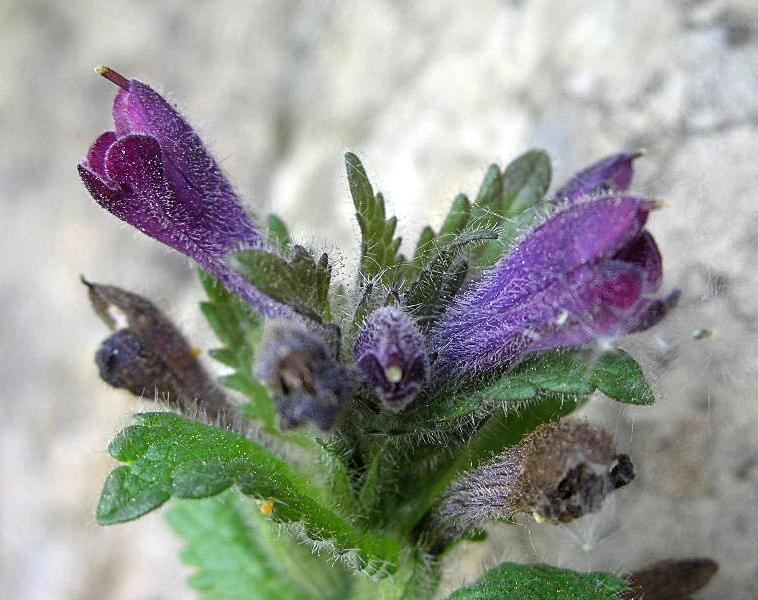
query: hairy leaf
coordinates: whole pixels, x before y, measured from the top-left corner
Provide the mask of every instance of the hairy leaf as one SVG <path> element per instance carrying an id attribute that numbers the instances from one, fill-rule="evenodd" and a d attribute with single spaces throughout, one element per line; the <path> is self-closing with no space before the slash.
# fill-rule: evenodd
<path id="1" fill-rule="evenodd" d="M 262 250 L 247 250 L 233 255 L 230 262 L 233 268 L 239 272 L 259 290 L 271 298 L 294 309 L 298 313 L 318 321 L 331 321 L 331 313 L 329 302 L 329 289 L 331 278 L 331 268 L 327 255 L 323 254 L 318 261 L 302 246 L 295 245 L 288 260 Z"/>
<path id="2" fill-rule="evenodd" d="M 321 599 L 338 599 L 346 596 L 350 576 L 343 570 L 321 557 L 314 556 L 303 546 L 264 516 L 251 500 L 237 493 L 227 492 L 213 498 L 190 501 L 179 501 L 167 515 L 172 528 L 187 542 L 181 558 L 196 571 L 188 582 L 206 600 L 278 600 L 284 598 L 296 600 Z"/>
<path id="3" fill-rule="evenodd" d="M 541 150 L 531 150 L 514 160 L 506 169 L 503 176 L 502 207 L 503 215 L 514 216 L 529 208 L 541 200 L 549 189 L 552 173 L 550 160 L 547 154 Z"/>
<path id="4" fill-rule="evenodd" d="M 291 238 L 287 227 L 283 220 L 274 214 L 270 214 L 267 220 L 266 227 L 267 237 L 270 243 L 273 243 L 278 250 L 283 251 L 287 251 L 291 245 Z"/>
<path id="5" fill-rule="evenodd" d="M 458 427 L 461 423 L 476 422 L 500 407 L 520 407 L 552 395 L 561 398 L 562 402 L 574 404 L 598 389 L 610 398 L 627 404 L 646 405 L 654 403 L 655 395 L 635 359 L 620 349 L 597 356 L 583 349 L 565 349 L 544 352 L 527 359 L 511 370 L 492 378 L 446 393 L 435 390 L 433 398 L 422 395 L 416 403 L 405 411 L 402 421 L 389 417 L 385 419 L 375 418 L 373 425 L 387 434 L 404 434 L 421 436 Z"/>
<path id="6" fill-rule="evenodd" d="M 546 565 L 521 565 L 513 563 L 504 563 L 484 574 L 473 586 L 460 589 L 449 596 L 449 600 L 615 600 L 628 588 L 624 581 L 609 573 L 579 573 Z"/>
<path id="7" fill-rule="evenodd" d="M 428 327 L 444 310 L 463 282 L 468 270 L 468 265 L 464 252 L 467 246 L 474 245 L 497 237 L 493 231 L 473 231 L 459 234 L 454 240 L 448 243 L 434 241 L 435 250 L 426 254 L 428 257 L 417 279 L 409 288 L 404 297 L 404 302 L 410 312 L 418 318 L 420 324 Z"/>
<path id="8" fill-rule="evenodd" d="M 503 255 L 512 239 L 520 232 L 534 224 L 538 211 L 533 210 L 544 197 L 550 185 L 552 168 L 549 158 L 545 152 L 540 150 L 532 150 L 515 159 L 501 175 L 498 165 L 491 165 L 480 188 L 473 210 L 474 218 L 473 222 L 478 229 L 486 229 L 497 228 L 498 240 L 472 251 L 471 266 L 482 267 L 491 266 Z"/>
<path id="9" fill-rule="evenodd" d="M 398 253 L 402 239 L 394 237 L 397 221 L 395 217 L 386 219 L 384 198 L 380 192 L 375 194 L 362 163 L 354 153 L 347 152 L 345 156 L 347 175 L 362 239 L 361 246 L 360 277 L 361 283 L 378 278 L 388 286 L 395 281 L 397 274 L 396 266 L 402 262 Z"/>
<path id="10" fill-rule="evenodd" d="M 473 214 L 476 220 L 476 227 L 488 229 L 496 227 L 499 225 L 504 215 L 502 205 L 503 183 L 503 178 L 502 173 L 498 165 L 492 164 L 488 169 L 478 192 L 473 209 Z"/>
<path id="11" fill-rule="evenodd" d="M 493 402 L 497 405 L 510 401 L 527 401 L 545 394 L 561 394 L 568 397 L 584 397 L 598 389 L 612 399 L 625 403 L 643 405 L 655 403 L 655 396 L 638 364 L 630 355 L 620 349 L 597 356 L 582 349 L 566 349 L 546 352 L 527 359 L 513 370 L 506 373 L 478 390 L 459 393 L 444 413 L 438 413 L 435 417 L 443 419 L 460 416 L 474 410 L 478 407 Z"/>
<path id="12" fill-rule="evenodd" d="M 451 239 L 455 236 L 463 232 L 469 220 L 471 212 L 471 203 L 465 194 L 459 194 L 454 200 L 446 218 L 440 230 L 439 237 L 444 240 Z"/>
<path id="13" fill-rule="evenodd" d="M 201 310 L 217 336 L 223 347 L 211 350 L 209 354 L 218 361 L 234 370 L 233 374 L 222 377 L 220 381 L 223 385 L 242 393 L 249 399 L 249 403 L 244 409 L 245 416 L 251 419 L 260 420 L 267 431 L 275 431 L 276 415 L 272 400 L 265 388 L 253 375 L 254 353 L 261 336 L 262 318 L 242 301 L 206 272 L 199 269 L 198 273 L 209 300 L 201 303 Z"/>
<path id="14" fill-rule="evenodd" d="M 281 523 L 297 523 L 309 539 L 328 544 L 337 556 L 350 561 L 354 566 L 372 571 L 383 569 L 391 570 L 399 559 L 399 543 L 392 538 L 363 532 L 330 506 L 323 504 L 315 487 L 274 454 L 251 441 L 228 431 L 191 421 L 171 413 L 143 413 L 135 416 L 134 424 L 123 430 L 108 447 L 113 457 L 127 464 L 114 470 L 106 481 L 97 510 L 97 520 L 102 524 L 114 524 L 134 519 L 158 507 L 171 497 L 184 498 L 203 498 L 216 495 L 236 484 L 244 495 L 273 500 L 272 518 Z"/>

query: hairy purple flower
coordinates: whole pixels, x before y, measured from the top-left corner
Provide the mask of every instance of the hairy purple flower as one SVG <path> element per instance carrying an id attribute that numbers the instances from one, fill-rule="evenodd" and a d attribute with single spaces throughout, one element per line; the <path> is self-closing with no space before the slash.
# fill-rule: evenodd
<path id="1" fill-rule="evenodd" d="M 356 341 L 354 353 L 355 361 L 364 379 L 374 390 L 385 406 L 394 411 L 400 411 L 413 401 L 428 379 L 429 373 L 429 364 L 424 339 L 412 318 L 399 307 L 389 306 L 377 310 L 366 319 Z"/>
<path id="2" fill-rule="evenodd" d="M 618 194 L 627 191 L 633 176 L 633 161 L 643 154 L 639 152 L 625 152 L 609 156 L 593 164 L 575 175 L 561 188 L 553 195 L 553 200 L 557 202 L 567 202 L 572 204 L 589 196 L 596 196 L 602 194 Z"/>
<path id="3" fill-rule="evenodd" d="M 242 207 L 234 191 L 215 160 L 208 152 L 196 132 L 162 96 L 140 81 L 126 79 L 111 69 L 102 66 L 98 71 L 121 88 L 116 97 L 113 109 L 115 130 L 102 134 L 91 147 L 85 160 L 78 165 L 79 173 L 88 191 L 101 206 L 144 233 L 190 257 L 266 316 L 281 316 L 286 309 L 263 295 L 225 264 L 229 254 L 245 249 L 265 248 L 265 242 Z"/>
<path id="4" fill-rule="evenodd" d="M 101 378 L 111 386 L 128 390 L 136 396 L 151 398 L 155 394 L 186 413 L 201 411 L 213 420 L 232 415 L 233 408 L 197 360 L 195 352 L 178 329 L 152 302 L 141 296 L 114 286 L 92 283 L 85 280 L 93 307 L 97 314 L 114 333 L 102 343 L 95 356 Z M 126 319 L 126 326 L 119 329 L 114 310 Z"/>
<path id="5" fill-rule="evenodd" d="M 520 513 L 531 515 L 536 521 L 567 522 L 600 509 L 605 496 L 634 479 L 634 469 L 628 456 L 617 452 L 612 435 L 605 430 L 576 419 L 566 419 L 560 422 L 543 425 L 530 434 L 517 446 L 510 449 L 483 465 L 467 473 L 451 485 L 432 513 L 427 529 L 437 544 L 445 544 L 475 528 L 494 520 L 510 518 Z"/>
<path id="6" fill-rule="evenodd" d="M 555 215 L 533 231 L 508 255 L 460 294 L 444 316 L 433 335 L 432 349 L 439 354 L 433 368 L 438 377 L 447 378 L 474 375 L 499 367 L 510 365 L 531 353 L 563 347 L 579 346 L 643 330 L 657 323 L 677 300 L 676 292 L 663 299 L 656 297 L 662 278 L 662 260 L 654 239 L 644 228 L 649 212 L 657 206 L 656 202 L 630 197 L 614 198 L 606 197 L 575 205 Z"/>
<path id="7" fill-rule="evenodd" d="M 332 427 L 339 413 L 351 399 L 355 386 L 349 372 L 337 359 L 325 341 L 309 330 L 301 322 L 286 320 L 271 320 L 266 323 L 256 370 L 257 376 L 274 395 L 274 401 L 284 427 L 293 427 L 309 421 L 326 431 Z"/>

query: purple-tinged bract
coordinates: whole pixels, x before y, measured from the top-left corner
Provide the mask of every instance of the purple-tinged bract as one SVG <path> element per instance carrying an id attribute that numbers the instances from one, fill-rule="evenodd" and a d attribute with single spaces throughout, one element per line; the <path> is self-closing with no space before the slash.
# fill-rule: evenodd
<path id="1" fill-rule="evenodd" d="M 657 323 L 675 302 L 678 295 L 674 293 L 663 299 L 656 297 L 662 278 L 662 260 L 654 239 L 644 228 L 649 212 L 658 205 L 652 201 L 631 197 L 614 198 L 606 197 L 572 206 L 549 219 L 530 234 L 511 252 L 454 300 L 433 335 L 432 350 L 439 354 L 432 371 L 441 379 L 476 375 L 500 367 L 511 365 L 531 353 L 564 347 L 581 346 L 601 340 L 611 341 L 622 335 L 643 330 Z"/>
<path id="2" fill-rule="evenodd" d="M 424 339 L 412 318 L 399 307 L 389 306 L 377 310 L 366 319 L 356 341 L 354 354 L 356 363 L 365 382 L 371 386 L 385 406 L 394 411 L 400 411 L 413 401 L 429 378 L 429 365 Z"/>
<path id="3" fill-rule="evenodd" d="M 553 195 L 553 201 L 573 204 L 588 197 L 604 194 L 620 194 L 627 191 L 633 176 L 633 161 L 640 156 L 641 152 L 624 152 L 609 156 L 595 163 L 576 174 L 561 188 Z"/>
<path id="4" fill-rule="evenodd" d="M 85 186 L 96 201 L 113 214 L 148 235 L 190 257 L 266 316 L 281 316 L 287 310 L 260 293 L 240 276 L 227 268 L 226 261 L 230 254 L 244 249 L 265 248 L 264 240 L 242 207 L 231 185 L 192 127 L 163 97 L 146 85 L 136 80 L 129 81 L 104 68 L 107 77 L 125 87 L 118 92 L 113 109 L 115 132 L 106 132 L 97 139 L 78 168 Z"/>

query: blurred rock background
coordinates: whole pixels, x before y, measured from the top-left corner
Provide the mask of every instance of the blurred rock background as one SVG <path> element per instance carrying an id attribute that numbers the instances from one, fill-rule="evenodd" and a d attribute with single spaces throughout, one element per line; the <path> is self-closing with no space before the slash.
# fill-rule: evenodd
<path id="1" fill-rule="evenodd" d="M 78 274 L 140 291 L 159 301 L 196 340 L 208 335 L 195 308 L 200 291 L 185 260 L 123 226 L 95 206 L 77 179 L 75 165 L 97 134 L 110 127 L 109 108 L 115 89 L 91 71 L 100 62 L 168 91 L 199 128 L 254 211 L 280 213 L 304 241 L 339 250 L 349 263 L 358 242 L 340 156 L 346 148 L 358 152 L 400 221 L 410 243 L 428 218 L 437 224 L 457 191 L 474 193 L 489 161 L 506 162 L 530 146 L 542 146 L 553 155 L 557 180 L 606 153 L 625 148 L 648 148 L 648 157 L 638 162 L 638 190 L 669 201 L 651 222 L 666 258 L 667 283 L 685 290 L 681 309 L 668 322 L 631 344 L 654 375 L 663 398 L 655 408 L 629 410 L 598 400 L 590 412 L 613 428 L 638 465 L 639 477 L 605 512 L 570 529 L 521 525 L 494 533 L 486 564 L 484 545 L 465 545 L 451 561 L 449 590 L 505 558 L 623 572 L 664 557 L 709 556 L 721 562 L 721 572 L 701 598 L 745 600 L 758 597 L 758 424 L 756 336 L 758 329 L 758 5 L 755 0 L 391 1 L 316 2 L 279 0 L 57 2 L 5 0 L 0 4 L 0 249 L 0 353 L 0 566 L 1 596 L 16 599 L 181 599 L 193 597 L 182 584 L 189 571 L 178 562 L 179 545 L 159 514 L 116 528 L 97 528 L 93 515 L 101 483 L 111 464 L 105 445 L 134 409 L 133 401 L 98 382 L 92 356 L 105 331 L 88 307 Z M 716 328 L 719 337 L 694 342 L 692 332 L 701 327 Z"/>

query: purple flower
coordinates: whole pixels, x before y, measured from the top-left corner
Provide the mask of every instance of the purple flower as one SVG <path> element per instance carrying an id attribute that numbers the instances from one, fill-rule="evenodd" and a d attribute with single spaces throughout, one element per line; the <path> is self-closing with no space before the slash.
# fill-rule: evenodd
<path id="1" fill-rule="evenodd" d="M 656 202 L 632 197 L 613 198 L 606 197 L 575 205 L 555 215 L 533 231 L 508 255 L 460 294 L 444 316 L 433 335 L 432 349 L 439 353 L 433 370 L 441 378 L 473 375 L 513 363 L 532 353 L 562 347 L 581 346 L 600 340 L 612 340 L 624 334 L 640 331 L 657 323 L 678 298 L 676 292 L 663 299 L 656 297 L 662 278 L 662 260 L 654 239 L 644 228 L 649 212 L 657 206 Z"/>
<path id="2" fill-rule="evenodd" d="M 629 188 L 633 175 L 633 161 L 643 154 L 640 152 L 625 152 L 609 156 L 593 164 L 575 175 L 561 188 L 553 195 L 553 202 L 566 202 L 573 204 L 580 200 L 589 196 L 596 196 L 600 194 L 623 193 Z"/>
<path id="3" fill-rule="evenodd" d="M 97 71 L 122 88 L 117 94 L 113 109 L 115 129 L 99 136 L 78 168 L 86 188 L 98 203 L 113 214 L 148 235 L 190 257 L 266 316 L 281 316 L 287 310 L 263 295 L 225 264 L 230 253 L 246 249 L 266 247 L 265 241 L 243 209 L 229 182 L 194 130 L 165 99 L 145 84 L 135 80 L 130 81 L 105 66 Z"/>
<path id="4" fill-rule="evenodd" d="M 355 361 L 364 379 L 374 390 L 384 405 L 394 411 L 400 411 L 411 403 L 428 379 L 429 373 L 429 364 L 423 336 L 410 316 L 398 307 L 391 306 L 378 309 L 367 318 L 357 338 L 354 351 Z"/>

